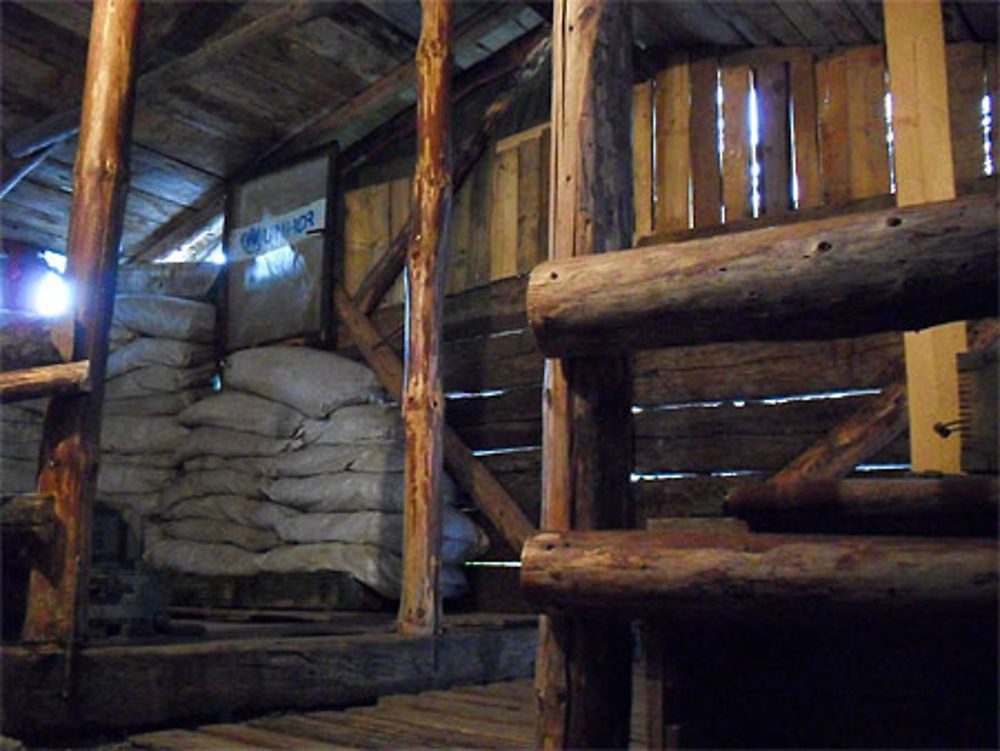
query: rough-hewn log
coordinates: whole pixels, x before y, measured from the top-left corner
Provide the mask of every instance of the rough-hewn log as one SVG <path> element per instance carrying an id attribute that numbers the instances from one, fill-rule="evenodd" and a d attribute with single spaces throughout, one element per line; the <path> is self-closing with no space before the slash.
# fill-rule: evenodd
<path id="1" fill-rule="evenodd" d="M 55 513 L 65 533 L 62 545 L 53 550 L 47 570 L 36 569 L 31 572 L 27 613 L 22 634 L 25 642 L 61 642 L 70 648 L 85 634 L 87 594 L 93 500 L 96 482 L 108 331 L 112 312 L 117 252 L 120 245 L 125 204 L 139 7 L 139 0 L 100 0 L 94 4 L 84 90 L 80 139 L 74 174 L 74 191 L 68 238 L 69 278 L 76 282 L 73 361 L 89 360 L 90 392 L 52 399 L 46 417 L 38 489 L 55 497 Z"/>
<path id="2" fill-rule="evenodd" d="M 726 511 L 763 528 L 794 526 L 824 532 L 847 521 L 859 520 L 871 524 L 886 521 L 891 532 L 896 521 L 905 529 L 921 522 L 928 533 L 959 522 L 987 536 L 996 532 L 1000 502 L 997 479 L 993 477 L 953 476 L 944 478 L 884 479 L 858 479 L 840 480 L 807 478 L 783 482 L 771 482 L 740 486 L 729 492 L 726 503 Z"/>
<path id="3" fill-rule="evenodd" d="M 481 128 L 462 144 L 455 163 L 453 183 L 455 194 L 459 191 L 489 144 L 504 116 L 524 91 L 532 85 L 546 68 L 545 64 L 549 57 L 551 46 L 550 38 L 543 28 L 541 35 L 533 35 L 534 41 L 525 58 L 521 69 L 496 96 L 486 112 Z M 374 309 L 391 287 L 403 269 L 406 249 L 412 235 L 414 218 L 412 212 L 386 250 L 369 270 L 359 285 L 355 299 L 360 310 L 367 315 Z"/>
<path id="4" fill-rule="evenodd" d="M 629 246 L 633 235 L 630 113 L 631 81 L 631 14 L 629 4 L 595 0 L 558 0 L 553 7 L 553 75 L 549 238 L 550 258 L 594 257 Z M 543 396 L 543 529 L 620 528 L 630 524 L 632 358 L 614 354 L 601 357 L 546 362 Z M 602 617 L 548 616 L 541 621 L 536 689 L 539 713 L 535 730 L 538 748 L 590 747 L 622 748 L 628 744 L 631 685 L 631 637 L 628 624 L 606 614 Z"/>
<path id="5" fill-rule="evenodd" d="M 43 397 L 72 395 L 90 390 L 89 361 L 70 362 L 0 373 L 0 404 Z"/>
<path id="6" fill-rule="evenodd" d="M 522 558 L 521 580 L 526 596 L 549 607 L 638 613 L 669 612 L 672 618 L 727 618 L 746 617 L 813 620 L 822 615 L 841 613 L 864 616 L 907 612 L 952 614 L 995 611 L 997 594 L 997 545 L 995 540 L 858 537 L 839 538 L 801 535 L 735 535 L 689 532 L 544 532 L 527 541 Z"/>
<path id="7" fill-rule="evenodd" d="M 622 257 L 573 258 L 541 264 L 532 272 L 527 299 L 529 318 L 543 353 L 556 355 L 727 341 L 823 338 L 927 326 L 949 320 L 995 315 L 997 307 L 997 199 L 993 196 L 977 196 L 958 200 L 758 230 L 744 234 L 632 250 Z"/>
<path id="8" fill-rule="evenodd" d="M 452 13 L 452 0 L 421 0 L 422 22 L 416 58 L 418 85 L 417 118 L 417 160 L 413 184 L 415 233 L 407 251 L 407 336 L 405 382 L 402 405 L 406 446 L 404 516 L 403 578 L 398 623 L 401 633 L 432 634 L 439 630 L 442 612 L 439 582 L 441 562 L 444 396 L 440 365 L 446 250 L 452 198 L 451 165 L 451 110 L 450 101 Z"/>
<path id="9" fill-rule="evenodd" d="M 444 439 L 444 453 L 446 466 L 459 485 L 474 498 L 480 508 L 514 552 L 519 552 L 527 539 L 537 531 L 508 493 L 489 470 L 468 448 L 451 428 L 445 426 Z M 357 309 L 344 289 L 339 285 L 334 288 L 334 304 L 339 319 L 386 390 L 397 400 L 401 398 L 403 379 L 403 364 L 390 346 L 368 318 Z"/>
<path id="10" fill-rule="evenodd" d="M 289 638 L 231 639 L 168 644 L 91 647 L 80 652 L 77 696 L 66 702 L 60 687 L 65 664 L 58 653 L 6 645 L 0 648 L 4 702 L 4 733 L 42 747 L 54 747 L 59 737 L 81 736 L 85 730 L 134 728 L 211 719 L 236 713 L 261 714 L 287 709 L 306 709 L 370 703 L 382 695 L 525 677 L 531 674 L 536 631 L 534 623 L 514 623 L 506 628 L 460 628 L 457 624 L 433 639 L 385 633 Z M 303 680 L 303 666 L 308 666 L 309 680 Z"/>

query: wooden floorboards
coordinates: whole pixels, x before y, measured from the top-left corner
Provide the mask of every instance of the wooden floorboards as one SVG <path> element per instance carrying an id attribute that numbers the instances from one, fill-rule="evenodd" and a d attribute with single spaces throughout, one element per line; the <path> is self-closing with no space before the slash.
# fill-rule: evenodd
<path id="1" fill-rule="evenodd" d="M 189 749 L 367 749 L 414 748 L 525 749 L 534 747 L 534 693 L 531 678 L 410 694 L 396 694 L 380 698 L 376 704 L 343 710 L 273 715 L 237 724 L 204 725 L 192 730 L 167 730 L 131 737 L 131 748 L 155 751 L 185 751 Z M 632 748 L 645 748 L 644 711 L 641 682 L 637 681 L 634 690 L 632 725 Z"/>

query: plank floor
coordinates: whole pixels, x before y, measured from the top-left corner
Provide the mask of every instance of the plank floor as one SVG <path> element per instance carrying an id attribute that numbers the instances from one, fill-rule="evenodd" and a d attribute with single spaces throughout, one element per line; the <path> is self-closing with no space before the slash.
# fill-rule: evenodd
<path id="1" fill-rule="evenodd" d="M 161 730 L 131 737 L 131 748 L 158 751 L 185 751 L 197 749 L 409 749 L 459 748 L 480 749 L 525 749 L 534 747 L 534 697 L 531 679 L 518 680 L 429 691 L 414 695 L 393 695 L 380 698 L 376 704 L 337 711 L 320 711 L 272 715 L 240 723 L 204 725 L 194 729 Z M 636 681 L 634 692 L 631 748 L 643 748 L 645 732 L 641 681 Z"/>

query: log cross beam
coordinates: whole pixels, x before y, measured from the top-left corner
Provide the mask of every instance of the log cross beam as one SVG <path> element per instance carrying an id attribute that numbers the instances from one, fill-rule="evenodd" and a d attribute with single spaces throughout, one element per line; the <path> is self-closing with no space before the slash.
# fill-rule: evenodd
<path id="1" fill-rule="evenodd" d="M 54 496 L 54 514 L 62 530 L 60 545 L 52 547 L 47 567 L 31 570 L 27 612 L 22 633 L 25 642 L 63 643 L 71 659 L 78 642 L 85 636 L 92 511 L 97 476 L 101 414 L 114 287 L 128 181 L 128 151 L 131 127 L 140 0 L 97 0 L 94 4 L 84 89 L 79 147 L 74 170 L 74 187 L 68 239 L 69 277 L 76 282 L 72 360 L 89 362 L 90 391 L 53 398 L 46 414 L 40 460 L 39 493 Z"/>

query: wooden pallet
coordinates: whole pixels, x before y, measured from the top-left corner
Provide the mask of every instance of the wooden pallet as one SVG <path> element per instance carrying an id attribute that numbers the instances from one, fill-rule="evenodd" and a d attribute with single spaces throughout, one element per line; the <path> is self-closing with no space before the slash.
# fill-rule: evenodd
<path id="1" fill-rule="evenodd" d="M 188 749 L 307 749 L 460 748 L 503 749 L 534 747 L 534 691 L 531 678 L 423 692 L 415 695 L 397 694 L 380 698 L 375 705 L 349 708 L 345 710 L 273 715 L 238 724 L 229 723 L 199 726 L 195 729 L 165 730 L 134 736 L 130 739 L 131 748 L 159 751 L 184 751 Z M 641 682 L 637 681 L 634 690 L 632 726 L 632 748 L 645 747 L 644 708 Z"/>

